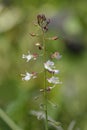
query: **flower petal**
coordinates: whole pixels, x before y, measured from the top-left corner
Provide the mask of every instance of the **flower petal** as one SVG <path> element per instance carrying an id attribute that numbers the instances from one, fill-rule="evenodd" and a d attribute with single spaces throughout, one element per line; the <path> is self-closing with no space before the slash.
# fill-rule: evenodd
<path id="1" fill-rule="evenodd" d="M 50 78 L 46 80 L 50 83 L 56 84 L 60 84 L 62 82 L 60 82 L 58 77 L 51 76 L 53 77 Z"/>
<path id="2" fill-rule="evenodd" d="M 21 79 L 27 81 L 31 79 L 32 76 L 33 75 L 29 73 L 27 71 L 25 75 L 23 74 L 24 77 Z"/>
<path id="3" fill-rule="evenodd" d="M 27 62 L 31 60 L 33 57 L 33 55 L 29 54 L 27 55 L 23 54 L 22 57 L 23 58 L 27 59 Z"/>

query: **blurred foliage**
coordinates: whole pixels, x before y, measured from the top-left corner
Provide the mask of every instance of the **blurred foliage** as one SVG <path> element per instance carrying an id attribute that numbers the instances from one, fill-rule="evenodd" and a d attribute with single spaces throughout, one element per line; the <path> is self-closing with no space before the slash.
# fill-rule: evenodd
<path id="1" fill-rule="evenodd" d="M 28 34 L 31 32 L 39 32 L 33 24 L 35 21 L 38 13 L 42 13 L 47 15 L 47 17 L 51 18 L 53 23 L 50 24 L 49 29 L 47 36 L 51 36 L 58 35 L 60 40 L 53 42 L 47 41 L 48 55 L 49 55 L 53 52 L 58 50 L 62 55 L 62 59 L 56 63 L 58 68 L 59 68 L 60 72 L 59 76 L 63 84 L 58 86 L 51 92 L 48 95 L 49 100 L 48 105 L 48 112 L 51 117 L 56 120 L 60 122 L 62 127 L 57 127 L 55 128 L 50 125 L 49 130 L 55 130 L 53 129 L 62 130 L 87 130 L 87 93 L 86 95 L 87 89 L 87 16 L 86 18 L 87 12 L 87 2 L 84 0 L 83 1 L 79 0 L 75 1 L 65 0 L 43 0 L 39 1 L 39 0 L 34 1 L 26 0 L 1 0 L 0 3 L 0 107 L 4 112 L 20 129 L 27 130 L 44 130 L 44 122 L 41 120 L 37 120 L 37 118 L 30 114 L 30 111 L 33 110 L 39 111 L 39 106 L 42 102 L 42 98 L 39 89 L 43 87 L 43 74 L 40 74 L 39 78 L 28 82 L 22 81 L 20 74 L 26 72 L 26 70 L 33 71 L 35 70 L 40 71 L 42 70 L 42 61 L 40 65 L 41 57 L 38 61 L 27 64 L 22 58 L 22 54 L 26 54 L 29 50 L 33 52 L 38 52 L 38 49 L 35 48 L 34 45 L 39 40 L 37 38 L 33 38 Z M 0 114 L 0 130 L 12 130 L 8 124 Z M 40 96 L 37 101 L 33 99 L 38 96 Z M 56 108 L 54 104 L 56 104 Z"/>

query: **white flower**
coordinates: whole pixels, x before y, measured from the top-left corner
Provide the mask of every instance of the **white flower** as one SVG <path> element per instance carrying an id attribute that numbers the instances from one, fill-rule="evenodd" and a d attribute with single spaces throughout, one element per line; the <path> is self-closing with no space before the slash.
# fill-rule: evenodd
<path id="1" fill-rule="evenodd" d="M 26 81 L 30 80 L 33 75 L 34 74 L 31 74 L 27 72 L 25 73 L 27 74 L 20 74 L 25 77 L 22 78 L 22 80 L 26 80 Z"/>
<path id="2" fill-rule="evenodd" d="M 49 83 L 57 84 L 61 84 L 61 82 L 60 82 L 58 77 L 56 77 L 52 76 L 51 78 L 47 79 Z"/>
<path id="3" fill-rule="evenodd" d="M 28 52 L 28 55 L 23 54 L 22 57 L 23 58 L 27 59 L 27 62 L 31 60 L 32 59 L 36 60 L 36 59 L 38 55 L 36 54 L 30 54 L 30 52 Z"/>
<path id="4" fill-rule="evenodd" d="M 52 68 L 56 68 L 54 66 L 54 62 L 53 62 L 49 60 L 45 63 L 44 64 L 45 69 L 49 70 L 49 72 Z"/>
<path id="5" fill-rule="evenodd" d="M 45 69 L 46 69 L 50 72 L 56 74 L 60 73 L 58 72 L 60 71 L 53 68 L 55 68 L 54 63 L 55 62 L 53 62 L 49 60 L 45 63 L 44 64 Z"/>
<path id="6" fill-rule="evenodd" d="M 22 57 L 23 58 L 27 59 L 27 62 L 30 61 L 33 57 L 32 53 L 31 55 L 30 52 L 27 52 L 30 54 L 27 55 L 23 54 Z"/>
<path id="7" fill-rule="evenodd" d="M 31 79 L 31 78 L 35 79 L 33 78 L 37 78 L 37 73 L 35 72 L 30 73 L 26 72 L 26 74 L 21 74 L 21 76 L 23 76 L 22 80 L 26 80 L 27 81 Z"/>

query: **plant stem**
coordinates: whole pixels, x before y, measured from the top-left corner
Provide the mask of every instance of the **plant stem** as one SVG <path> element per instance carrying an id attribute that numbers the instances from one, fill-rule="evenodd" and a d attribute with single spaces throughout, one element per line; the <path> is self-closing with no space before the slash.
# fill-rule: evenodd
<path id="1" fill-rule="evenodd" d="M 4 119 L 2 120 L 5 121 L 12 130 L 23 130 L 18 126 L 17 126 L 13 120 L 0 108 L 0 118 Z"/>
<path id="2" fill-rule="evenodd" d="M 45 91 L 46 89 L 46 69 L 44 67 L 44 104 L 45 118 L 45 130 L 48 130 L 48 118 L 47 105 L 47 92 Z M 44 53 L 44 62 L 46 62 L 46 50 L 45 37 L 44 30 L 43 32 L 43 39 Z"/>

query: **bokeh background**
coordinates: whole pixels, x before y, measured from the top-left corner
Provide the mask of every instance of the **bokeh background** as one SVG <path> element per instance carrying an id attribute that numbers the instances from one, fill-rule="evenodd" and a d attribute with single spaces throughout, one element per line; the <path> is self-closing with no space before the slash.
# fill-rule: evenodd
<path id="1" fill-rule="evenodd" d="M 47 42 L 48 55 L 53 52 L 59 51 L 63 58 L 59 61 L 54 60 L 56 65 L 60 72 L 59 77 L 63 84 L 56 87 L 52 92 L 48 93 L 49 102 L 48 105 L 48 112 L 51 117 L 62 124 L 58 126 L 49 126 L 49 130 L 87 130 L 87 0 L 75 0 L 77 1 L 71 0 L 37 0 L 33 1 L 27 0 L 0 0 L 0 130 L 44 130 L 44 120 L 38 120 L 36 116 L 32 115 L 31 112 L 33 110 L 37 111 L 41 111 L 42 109 L 41 105 L 42 103 L 41 93 L 39 91 L 43 86 L 43 73 L 37 79 L 26 82 L 21 80 L 21 74 L 27 71 L 36 71 L 34 70 L 41 71 L 42 69 L 42 65 L 41 58 L 36 61 L 28 63 L 22 58 L 22 54 L 26 54 L 29 50 L 34 53 L 39 51 L 34 46 L 34 44 L 39 41 L 41 42 L 41 39 L 34 38 L 29 35 L 29 33 L 34 33 L 38 31 L 34 24 L 33 24 L 36 20 L 37 14 L 44 14 L 52 20 L 49 26 L 49 30 L 46 36 L 52 36 L 57 35 L 60 40 Z M 37 100 L 33 100 L 38 96 L 41 96 Z"/>

